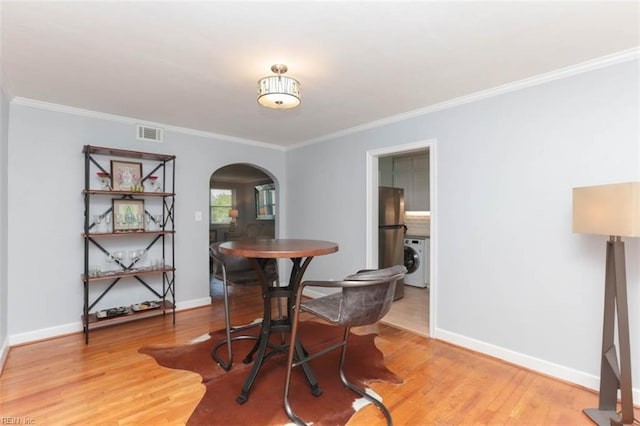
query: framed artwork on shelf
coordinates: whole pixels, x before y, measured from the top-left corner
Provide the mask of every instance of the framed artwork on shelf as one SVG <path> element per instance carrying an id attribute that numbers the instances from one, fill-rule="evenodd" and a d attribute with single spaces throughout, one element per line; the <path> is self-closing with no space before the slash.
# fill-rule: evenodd
<path id="1" fill-rule="evenodd" d="M 128 199 L 112 199 L 113 225 L 113 232 L 144 231 L 144 221 L 145 217 L 144 200 Z"/>
<path id="2" fill-rule="evenodd" d="M 111 186 L 113 191 L 136 191 L 140 183 L 142 175 L 142 163 L 111 160 Z"/>

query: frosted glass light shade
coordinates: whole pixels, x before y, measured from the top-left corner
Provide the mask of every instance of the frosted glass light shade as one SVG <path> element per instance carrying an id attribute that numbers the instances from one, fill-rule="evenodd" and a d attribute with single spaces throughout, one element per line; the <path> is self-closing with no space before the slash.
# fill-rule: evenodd
<path id="1" fill-rule="evenodd" d="M 615 236 L 640 237 L 640 182 L 623 183 L 573 188 L 573 232 Z"/>

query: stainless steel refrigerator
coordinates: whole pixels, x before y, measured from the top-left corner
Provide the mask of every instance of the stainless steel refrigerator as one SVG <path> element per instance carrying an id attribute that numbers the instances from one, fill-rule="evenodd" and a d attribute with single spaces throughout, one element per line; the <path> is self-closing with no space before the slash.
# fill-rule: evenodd
<path id="1" fill-rule="evenodd" d="M 404 265 L 404 239 L 406 228 L 404 221 L 404 190 L 400 188 L 386 187 L 380 186 L 379 191 L 379 256 L 378 267 L 383 268 L 398 265 Z M 394 300 L 396 300 L 404 296 L 404 280 L 397 281 Z"/>

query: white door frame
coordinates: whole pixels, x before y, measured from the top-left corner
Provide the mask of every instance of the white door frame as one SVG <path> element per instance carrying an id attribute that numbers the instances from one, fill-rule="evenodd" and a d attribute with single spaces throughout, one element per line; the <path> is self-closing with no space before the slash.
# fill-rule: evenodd
<path id="1" fill-rule="evenodd" d="M 437 198 L 436 190 L 437 168 L 436 139 L 430 139 L 410 143 L 366 151 L 366 171 L 367 175 L 366 188 L 366 258 L 367 268 L 378 268 L 378 200 L 379 172 L 378 157 L 429 149 L 429 191 L 431 216 L 430 223 L 430 278 L 429 331 L 429 336 L 433 337 L 436 329 L 437 293 L 437 246 Z"/>

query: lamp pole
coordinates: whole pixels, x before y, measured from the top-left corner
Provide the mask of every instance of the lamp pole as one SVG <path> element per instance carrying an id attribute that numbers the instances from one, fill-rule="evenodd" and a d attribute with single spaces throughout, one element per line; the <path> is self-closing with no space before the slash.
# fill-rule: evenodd
<path id="1" fill-rule="evenodd" d="M 633 402 L 632 389 L 628 306 L 627 299 L 625 257 L 624 243 L 619 236 L 611 236 L 607 242 L 605 284 L 604 311 L 599 402 L 598 408 L 585 409 L 584 413 L 595 423 L 602 426 L 615 425 L 629 425 L 633 423 Z M 619 366 L 615 343 L 615 327 L 616 311 L 617 318 L 619 349 Z M 617 392 L 620 388 L 621 402 L 621 413 L 617 414 Z"/>

